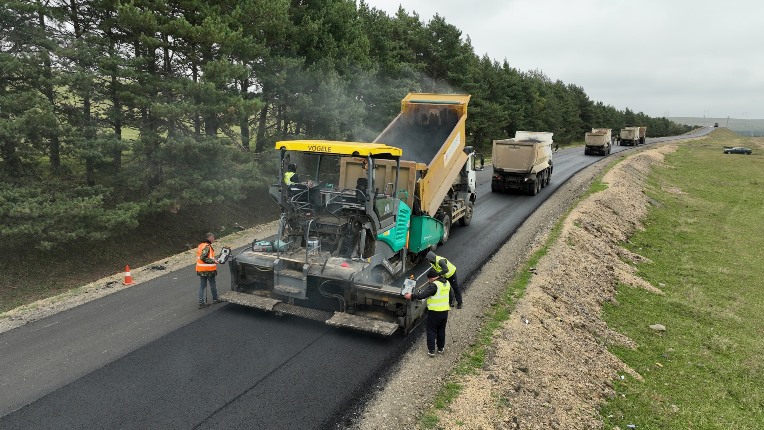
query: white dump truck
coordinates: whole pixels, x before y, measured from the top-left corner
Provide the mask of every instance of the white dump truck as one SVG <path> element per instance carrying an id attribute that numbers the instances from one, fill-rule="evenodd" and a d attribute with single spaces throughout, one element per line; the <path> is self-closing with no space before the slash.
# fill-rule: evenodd
<path id="1" fill-rule="evenodd" d="M 612 136 L 611 129 L 601 128 L 593 128 L 591 132 L 585 133 L 585 145 L 584 154 L 587 155 L 594 154 L 607 155 L 611 153 Z"/>
<path id="2" fill-rule="evenodd" d="M 544 187 L 549 184 L 553 169 L 552 151 L 553 141 L 551 132 L 540 132 L 518 131 L 513 139 L 493 140 L 492 153 L 493 173 L 491 185 L 492 192 L 504 192 L 511 189 L 517 189 L 525 192 L 530 195 L 535 195 Z"/>
<path id="3" fill-rule="evenodd" d="M 620 146 L 637 146 L 640 142 L 640 127 L 626 127 L 620 130 Z"/>

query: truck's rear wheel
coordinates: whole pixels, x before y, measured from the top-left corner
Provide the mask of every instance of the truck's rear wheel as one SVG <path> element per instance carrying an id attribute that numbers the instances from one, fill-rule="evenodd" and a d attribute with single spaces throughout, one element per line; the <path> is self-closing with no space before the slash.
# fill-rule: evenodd
<path id="1" fill-rule="evenodd" d="M 529 195 L 534 196 L 538 194 L 540 186 L 540 175 L 537 175 L 535 180 L 528 184 L 527 187 L 528 193 Z"/>
<path id="2" fill-rule="evenodd" d="M 442 222 L 444 230 L 443 235 L 440 241 L 438 243 L 442 245 L 445 244 L 448 240 L 450 233 L 451 224 L 451 220 L 450 216 L 446 214 L 446 215 L 443 216 Z"/>
<path id="3" fill-rule="evenodd" d="M 467 226 L 471 223 L 471 219 L 473 215 L 473 203 L 469 202 L 466 207 L 464 217 L 460 218 L 459 222 L 461 226 Z"/>
<path id="4" fill-rule="evenodd" d="M 494 192 L 498 192 L 500 191 L 498 186 L 496 182 L 494 181 L 492 181 L 491 184 L 491 191 Z"/>

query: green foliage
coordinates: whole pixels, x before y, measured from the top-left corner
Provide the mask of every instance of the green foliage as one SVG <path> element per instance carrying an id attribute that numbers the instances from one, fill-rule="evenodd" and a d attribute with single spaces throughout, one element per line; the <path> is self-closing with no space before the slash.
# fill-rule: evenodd
<path id="1" fill-rule="evenodd" d="M 322 0 L 306 2 L 283 0 L 204 1 L 169 2 L 157 0 L 114 2 L 99 0 L 52 0 L 48 2 L 6 1 L 0 9 L 0 23 L 5 30 L 0 43 L 0 180 L 5 188 L 16 183 L 62 199 L 62 190 L 92 187 L 91 196 L 104 196 L 85 205 L 99 220 L 100 203 L 115 211 L 125 208 L 124 219 L 134 219 L 134 212 L 154 213 L 202 203 L 241 198 L 250 189 L 268 181 L 265 170 L 253 167 L 251 151 L 268 154 L 277 139 L 310 138 L 365 141 L 374 139 L 398 113 L 400 99 L 411 91 L 471 93 L 470 119 L 467 123 L 468 143 L 485 150 L 493 139 L 511 137 L 517 129 L 554 131 L 556 140 L 564 144 L 580 138 L 591 126 L 618 128 L 624 125 L 647 125 L 650 136 L 686 131 L 668 121 L 591 102 L 580 87 L 552 81 L 538 71 L 522 72 L 486 57 L 478 58 L 460 30 L 438 15 L 426 22 L 402 8 L 392 17 L 355 0 Z M 56 243 L 40 229 L 30 228 L 28 234 L 39 234 L 39 243 Z M 130 222 L 99 223 L 104 228 L 121 229 Z M 63 212 L 50 210 L 47 216 L 60 216 Z"/>
<path id="2" fill-rule="evenodd" d="M 110 208 L 106 203 L 109 191 L 102 187 L 83 187 L 59 189 L 53 184 L 10 187 L 6 184 L 0 183 L 0 216 L 4 221 L 0 227 L 0 234 L 6 241 L 24 246 L 32 246 L 42 249 L 48 249 L 57 245 L 82 240 L 100 240 L 125 229 L 137 226 L 137 217 L 139 213 L 139 205 L 135 203 L 125 203 Z"/>

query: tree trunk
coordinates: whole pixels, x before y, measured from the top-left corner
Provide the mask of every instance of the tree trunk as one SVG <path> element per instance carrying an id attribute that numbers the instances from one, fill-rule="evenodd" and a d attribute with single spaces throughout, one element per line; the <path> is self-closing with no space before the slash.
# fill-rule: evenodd
<path id="1" fill-rule="evenodd" d="M 163 47 L 163 71 L 165 79 L 170 80 L 172 75 L 172 70 L 169 45 L 169 39 L 167 34 L 163 34 L 162 38 L 164 46 Z M 167 127 L 168 137 L 173 137 L 176 133 L 176 122 L 171 113 L 167 118 Z M 165 96 L 168 103 L 173 103 L 173 94 L 169 89 L 168 92 Z"/>
<path id="2" fill-rule="evenodd" d="M 83 114 L 84 122 L 83 127 L 85 132 L 84 134 L 86 141 L 91 142 L 95 141 L 95 128 L 92 123 L 91 108 L 91 100 L 89 92 L 83 99 Z M 86 184 L 89 186 L 95 186 L 95 160 L 91 150 L 85 158 L 86 172 Z"/>
<path id="3" fill-rule="evenodd" d="M 49 53 L 45 52 L 43 63 L 43 74 L 44 82 L 42 91 L 50 104 L 51 108 L 55 111 L 55 94 L 52 82 L 52 68 Z M 48 147 L 50 167 L 54 174 L 60 170 L 60 143 L 57 131 L 50 137 Z M 38 11 L 38 17 L 40 29 L 44 34 L 47 33 L 46 28 L 44 11 L 41 6 Z"/>
<path id="4" fill-rule="evenodd" d="M 250 147 L 250 139 L 249 116 L 245 111 L 241 113 L 240 127 L 241 145 L 245 150 L 249 151 Z M 241 95 L 244 100 L 248 99 L 249 78 L 244 78 L 241 83 Z"/>
<path id="5" fill-rule="evenodd" d="M 259 114 L 257 131 L 256 140 L 255 152 L 259 153 L 263 152 L 265 143 L 267 116 L 268 112 L 269 104 L 265 99 Z"/>
<path id="6" fill-rule="evenodd" d="M 113 151 L 112 158 L 112 165 L 115 171 L 119 171 L 121 169 L 122 159 L 122 150 L 121 146 L 122 136 L 122 110 L 121 101 L 119 97 L 118 82 L 116 71 L 111 73 L 111 86 L 110 88 L 113 113 L 113 120 L 114 136 L 117 143 Z"/>
<path id="7" fill-rule="evenodd" d="M 194 123 L 194 134 L 196 138 L 200 137 L 201 133 L 201 122 L 200 115 L 198 109 L 200 102 L 199 98 L 195 95 L 194 97 L 195 109 L 193 121 Z M 192 77 L 194 84 L 198 84 L 199 75 L 198 71 L 198 67 L 195 62 L 192 66 Z"/>

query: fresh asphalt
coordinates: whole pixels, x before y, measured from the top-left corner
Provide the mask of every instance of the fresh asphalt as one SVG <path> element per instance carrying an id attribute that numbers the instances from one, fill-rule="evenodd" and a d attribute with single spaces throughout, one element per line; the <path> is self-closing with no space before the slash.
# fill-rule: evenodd
<path id="1" fill-rule="evenodd" d="M 200 311 L 196 307 L 198 280 L 191 261 L 187 267 L 0 335 L 0 429 L 71 428 L 259 428 L 280 429 L 328 428 L 347 425 L 355 408 L 376 390 L 382 389 L 385 377 L 401 355 L 422 337 L 421 325 L 412 335 L 382 338 L 334 328 L 309 320 L 279 316 L 224 303 Z M 583 148 L 573 148 L 556 152 L 552 182 L 536 196 L 490 193 L 490 167 L 478 174 L 478 199 L 470 227 L 453 226 L 448 243 L 437 250 L 456 264 L 464 287 L 469 290 L 469 279 L 540 204 L 574 174 L 602 157 L 583 155 Z M 225 291 L 231 283 L 228 271 L 223 267 L 218 276 L 218 290 Z M 712 127 L 694 132 L 690 137 L 708 134 Z M 647 140 L 649 144 L 688 136 Z M 630 148 L 615 146 L 613 153 Z M 418 274 L 425 269 L 421 265 L 414 272 Z"/>

